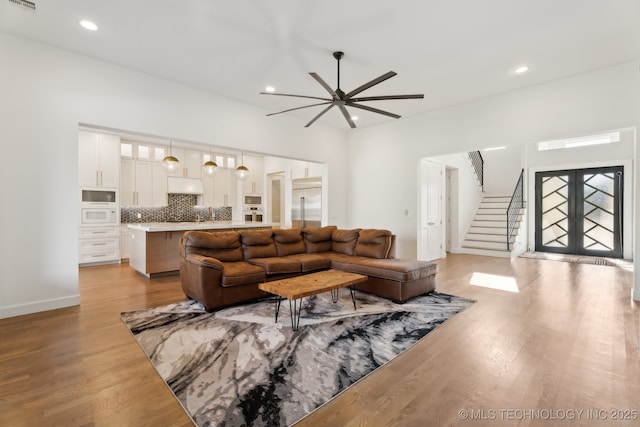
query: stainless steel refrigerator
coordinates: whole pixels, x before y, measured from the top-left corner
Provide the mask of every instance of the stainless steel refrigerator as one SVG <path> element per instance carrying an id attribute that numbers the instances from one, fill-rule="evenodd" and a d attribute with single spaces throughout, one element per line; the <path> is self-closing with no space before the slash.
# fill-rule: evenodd
<path id="1" fill-rule="evenodd" d="M 316 180 L 301 179 L 293 181 L 292 212 L 292 227 L 296 228 L 313 227 L 321 227 L 322 204 L 321 191 L 321 180 Z"/>

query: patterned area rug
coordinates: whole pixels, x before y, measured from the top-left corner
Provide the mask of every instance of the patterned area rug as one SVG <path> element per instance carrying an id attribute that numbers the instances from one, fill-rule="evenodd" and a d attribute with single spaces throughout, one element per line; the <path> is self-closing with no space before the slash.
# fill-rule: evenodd
<path id="1" fill-rule="evenodd" d="M 342 288 L 340 301 L 332 303 L 329 293 L 304 299 L 299 331 L 292 331 L 288 303 L 283 300 L 277 324 L 274 320 L 275 305 L 271 299 L 208 313 L 198 303 L 187 301 L 153 309 L 122 313 L 121 317 L 152 363 L 197 426 L 283 426 L 293 424 L 357 381 L 397 356 L 448 319 L 473 304 L 471 300 L 440 293 L 417 297 L 402 305 L 371 295 L 358 292 L 355 312 L 347 290 Z"/>

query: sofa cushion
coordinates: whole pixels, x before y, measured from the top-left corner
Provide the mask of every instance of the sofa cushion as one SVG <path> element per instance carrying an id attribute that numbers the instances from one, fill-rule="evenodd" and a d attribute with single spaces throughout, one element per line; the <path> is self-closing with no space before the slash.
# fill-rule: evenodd
<path id="1" fill-rule="evenodd" d="M 302 229 L 307 253 L 314 253 L 327 252 L 332 250 L 332 232 L 338 228 L 335 226 L 324 226 L 326 227 L 308 228 Z"/>
<path id="2" fill-rule="evenodd" d="M 294 254 L 301 254 L 305 253 L 305 246 L 302 233 L 300 229 L 277 229 L 273 231 L 275 244 L 278 256 L 281 257 Z"/>
<path id="3" fill-rule="evenodd" d="M 265 271 L 267 276 L 271 275 L 280 274 L 301 273 L 301 263 L 294 259 L 275 257 L 268 257 L 266 258 L 255 258 L 247 259 L 247 262 L 260 267 Z"/>
<path id="4" fill-rule="evenodd" d="M 332 251 L 337 253 L 341 253 L 347 255 L 353 255 L 356 244 L 359 234 L 359 229 L 345 230 L 337 229 L 332 231 Z"/>
<path id="5" fill-rule="evenodd" d="M 244 259 L 247 260 L 255 258 L 277 257 L 277 252 L 273 236 L 273 230 L 244 230 L 239 232 L 241 237 L 242 249 L 244 253 Z"/>
<path id="6" fill-rule="evenodd" d="M 227 262 L 223 263 L 223 268 L 221 280 L 221 287 L 228 287 L 244 285 L 255 283 L 260 283 L 266 281 L 266 275 L 264 270 L 258 266 L 253 265 L 247 262 L 242 261 L 238 262 Z"/>
<path id="7" fill-rule="evenodd" d="M 387 230 L 375 229 L 363 229 L 359 231 L 359 236 L 355 248 L 354 255 L 381 259 L 389 257 L 389 252 L 391 248 L 392 236 L 391 232 Z"/>
<path id="8" fill-rule="evenodd" d="M 327 269 L 331 268 L 331 258 L 322 254 L 295 254 L 285 257 L 288 259 L 296 260 L 300 263 L 301 267 L 301 272 L 305 273 L 315 271 Z"/>
<path id="9" fill-rule="evenodd" d="M 205 232 L 203 231 L 188 231 L 184 233 L 182 240 L 183 258 L 190 254 L 196 254 L 217 259 L 223 262 L 234 262 L 243 260 L 243 253 L 240 240 L 240 234 L 236 231 Z"/>
<path id="10" fill-rule="evenodd" d="M 392 280 L 400 282 L 408 282 L 432 276 L 437 273 L 437 264 L 429 261 L 422 261 L 410 259 L 378 259 L 366 257 L 354 257 L 349 261 L 332 261 L 332 267 L 339 270 L 380 278 Z"/>

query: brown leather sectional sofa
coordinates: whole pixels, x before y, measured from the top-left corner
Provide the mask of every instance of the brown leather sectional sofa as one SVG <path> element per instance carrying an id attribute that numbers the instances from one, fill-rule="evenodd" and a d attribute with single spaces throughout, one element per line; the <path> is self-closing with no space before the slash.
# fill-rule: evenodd
<path id="1" fill-rule="evenodd" d="M 334 225 L 318 228 L 261 230 L 209 232 L 193 231 L 186 232 L 180 242 L 180 280 L 186 296 L 200 302 L 209 311 L 266 296 L 258 287 L 260 283 L 332 268 L 367 275 L 369 280 L 355 286 L 358 290 L 372 293 L 402 303 L 415 296 L 434 291 L 437 265 L 431 262 L 394 258 L 395 248 L 395 237 L 389 230 L 369 229 L 340 230 Z"/>

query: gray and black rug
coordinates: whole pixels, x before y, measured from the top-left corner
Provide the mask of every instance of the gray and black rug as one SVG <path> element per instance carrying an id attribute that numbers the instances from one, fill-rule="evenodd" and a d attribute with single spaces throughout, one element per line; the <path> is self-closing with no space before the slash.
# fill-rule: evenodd
<path id="1" fill-rule="evenodd" d="M 153 309 L 122 313 L 122 319 L 188 414 L 198 426 L 281 426 L 293 424 L 357 381 L 400 354 L 449 318 L 473 304 L 471 300 L 439 293 L 415 298 L 402 305 L 364 293 L 357 293 L 357 308 L 355 312 L 347 290 L 343 289 L 340 300 L 333 304 L 328 293 L 304 299 L 300 330 L 294 332 L 291 327 L 288 302 L 282 302 L 278 323 L 274 323 L 274 302 L 266 300 L 208 313 L 198 303 L 187 301 Z"/>

